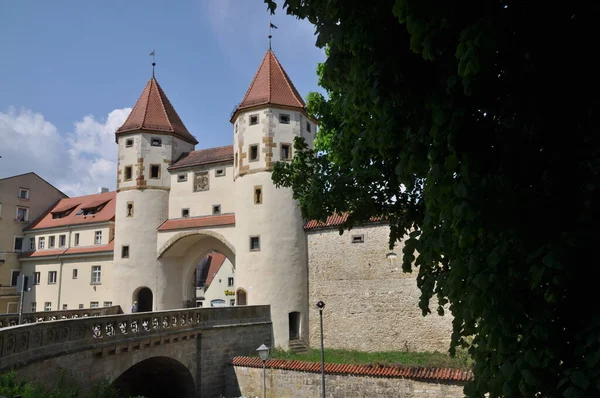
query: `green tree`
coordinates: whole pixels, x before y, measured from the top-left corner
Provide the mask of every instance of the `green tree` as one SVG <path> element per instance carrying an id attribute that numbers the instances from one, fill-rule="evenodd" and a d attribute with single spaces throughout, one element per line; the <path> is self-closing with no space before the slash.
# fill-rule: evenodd
<path id="1" fill-rule="evenodd" d="M 598 13 L 595 4 L 579 1 L 557 4 L 508 0 L 448 2 L 425 0 L 287 0 L 283 6 L 287 13 L 311 22 L 316 27 L 316 45 L 326 49 L 327 59 L 317 70 L 327 97 L 311 92 L 306 108 L 321 121 L 314 151 L 296 140 L 296 156 L 290 164 L 277 164 L 272 178 L 278 186 L 291 187 L 305 217 L 322 220 L 332 213 L 346 212 L 350 215 L 342 230 L 367 221 L 372 217 L 386 217 L 391 223 L 390 244 L 406 236 L 403 258 L 403 270 L 417 269 L 423 314 L 430 312 L 430 299 L 437 296 L 439 313 L 447 303 L 454 317 L 451 352 L 458 347 L 467 347 L 474 361 L 475 380 L 465 388 L 466 395 L 566 397 L 600 396 L 600 317 L 595 305 L 597 281 L 589 271 L 599 242 L 597 233 L 600 162 L 600 136 L 597 125 L 599 79 L 593 53 Z M 275 12 L 275 1 L 265 0 L 270 11 Z"/>

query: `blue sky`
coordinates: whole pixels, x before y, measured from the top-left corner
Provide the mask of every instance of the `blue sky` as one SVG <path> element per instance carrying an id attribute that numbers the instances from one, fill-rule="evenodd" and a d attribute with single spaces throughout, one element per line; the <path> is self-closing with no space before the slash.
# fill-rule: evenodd
<path id="1" fill-rule="evenodd" d="M 0 154 L 0 177 L 34 171 L 71 195 L 94 193 L 99 185 L 115 189 L 116 146 L 112 135 L 135 103 L 151 74 L 151 50 L 156 49 L 156 77 L 189 130 L 200 142 L 196 149 L 231 144 L 232 136 L 229 114 L 245 93 L 268 47 L 268 28 L 270 19 L 279 29 L 273 31 L 273 50 L 302 95 L 317 90 L 316 65 L 325 59 L 323 51 L 315 47 L 314 27 L 306 21 L 299 21 L 280 10 L 270 17 L 262 0 L 101 1 L 49 1 L 8 0 L 0 2 Z"/>

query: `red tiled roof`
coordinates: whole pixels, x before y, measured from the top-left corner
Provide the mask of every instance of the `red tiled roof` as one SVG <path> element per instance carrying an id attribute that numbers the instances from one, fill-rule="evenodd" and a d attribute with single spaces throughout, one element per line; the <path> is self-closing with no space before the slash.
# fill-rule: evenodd
<path id="1" fill-rule="evenodd" d="M 225 146 L 198 150 L 187 153 L 185 153 L 168 168 L 170 170 L 201 165 L 229 161 L 233 161 L 234 158 L 233 147 L 233 145 Z"/>
<path id="2" fill-rule="evenodd" d="M 139 130 L 145 130 L 155 132 L 169 133 L 195 145 L 199 142 L 190 134 L 155 78 L 153 76 L 148 82 L 141 95 L 124 124 L 116 131 L 116 135 Z"/>
<path id="3" fill-rule="evenodd" d="M 336 214 L 328 217 L 326 221 L 324 222 L 316 220 L 310 220 L 305 222 L 304 229 L 306 230 L 322 228 L 327 228 L 339 226 L 343 224 L 347 221 L 348 217 L 348 213 L 344 213 L 342 214 Z M 369 221 L 369 223 L 381 222 L 383 221 L 382 217 L 372 217 Z"/>
<path id="4" fill-rule="evenodd" d="M 61 200 L 41 217 L 25 229 L 28 230 L 34 230 L 46 228 L 60 227 L 70 225 L 77 225 L 101 222 L 114 220 L 115 212 L 116 192 L 110 192 L 70 198 L 66 198 Z M 97 214 L 85 216 L 83 215 L 76 215 L 81 209 L 90 207 L 94 204 L 99 202 L 107 204 Z M 54 219 L 52 217 L 52 213 L 60 212 L 63 209 L 73 208 L 75 207 L 73 211 L 66 217 Z"/>
<path id="5" fill-rule="evenodd" d="M 208 271 L 207 271 L 205 284 L 208 289 L 212 281 L 219 270 L 225 261 L 226 258 L 224 254 L 216 252 L 210 255 L 211 258 Z"/>
<path id="6" fill-rule="evenodd" d="M 265 104 L 270 104 L 303 109 L 305 108 L 305 103 L 285 71 L 272 51 L 268 50 L 263 59 L 261 64 L 242 101 L 236 109 L 236 113 L 240 110 Z M 232 121 L 235 116 L 235 112 L 232 119 Z"/>
<path id="7" fill-rule="evenodd" d="M 341 374 L 361 376 L 379 376 L 405 378 L 425 380 L 452 381 L 466 382 L 472 380 L 473 376 L 471 371 L 466 371 L 458 369 L 446 368 L 424 367 L 366 365 L 341 364 L 325 363 L 325 373 L 330 374 Z M 293 360 L 275 359 L 268 359 L 265 364 L 267 368 L 307 372 L 316 373 L 320 373 L 320 369 L 321 364 L 317 362 L 309 362 Z M 257 357 L 233 357 L 231 364 L 237 366 L 257 368 L 262 368 L 263 364 L 261 359 Z"/>
<path id="8" fill-rule="evenodd" d="M 42 257 L 50 256 L 67 255 L 75 254 L 92 253 L 110 252 L 114 251 L 114 238 L 109 244 L 103 245 L 99 245 L 84 247 L 73 247 L 66 249 L 62 248 L 53 250 L 37 250 L 33 252 L 22 253 L 19 257 L 21 259 L 25 258 Z"/>
<path id="9" fill-rule="evenodd" d="M 158 231 L 174 230 L 179 229 L 195 228 L 215 226 L 231 225 L 235 225 L 235 214 L 224 214 L 222 215 L 210 216 L 194 217 L 179 219 L 172 219 L 166 220 L 163 224 L 158 227 Z"/>

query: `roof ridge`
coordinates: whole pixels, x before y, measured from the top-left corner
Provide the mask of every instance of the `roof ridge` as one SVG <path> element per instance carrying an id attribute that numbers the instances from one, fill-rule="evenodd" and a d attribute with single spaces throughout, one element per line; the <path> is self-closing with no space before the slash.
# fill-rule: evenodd
<path id="1" fill-rule="evenodd" d="M 271 83 L 272 79 L 272 72 L 271 59 L 274 54 L 271 49 L 269 49 L 267 54 L 269 55 L 268 58 L 268 103 L 272 102 L 272 87 Z"/>
<path id="2" fill-rule="evenodd" d="M 161 108 L 166 118 L 168 124 L 173 132 L 175 131 L 173 124 L 166 109 L 166 106 L 163 97 L 164 92 L 163 91 L 155 77 L 153 75 L 152 80 L 155 82 L 158 93 L 159 100 L 161 104 Z"/>

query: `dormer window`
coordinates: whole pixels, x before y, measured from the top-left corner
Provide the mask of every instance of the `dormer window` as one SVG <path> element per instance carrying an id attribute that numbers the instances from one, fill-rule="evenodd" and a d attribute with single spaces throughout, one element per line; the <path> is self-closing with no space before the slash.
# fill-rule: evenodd
<path id="1" fill-rule="evenodd" d="M 279 120 L 281 124 L 290 124 L 290 115 L 288 114 L 280 114 L 279 116 Z"/>
<path id="2" fill-rule="evenodd" d="M 132 147 L 133 145 L 133 139 L 127 139 L 126 141 L 126 145 L 127 149 L 128 147 Z"/>
<path id="3" fill-rule="evenodd" d="M 54 219 L 60 219 L 66 217 L 71 214 L 71 212 L 80 204 L 72 204 L 70 205 L 66 205 L 70 207 L 68 207 L 60 206 L 51 212 L 53 220 Z"/>
<path id="4" fill-rule="evenodd" d="M 252 125 L 257 125 L 258 123 L 258 115 L 251 115 L 250 118 L 249 124 Z"/>
<path id="5" fill-rule="evenodd" d="M 107 202 L 108 201 L 96 201 L 82 207 L 83 215 L 86 216 L 92 215 L 96 214 L 102 210 Z"/>
<path id="6" fill-rule="evenodd" d="M 154 137 L 152 138 L 151 139 L 151 146 L 161 147 L 162 145 L 162 140 L 159 138 Z"/>

